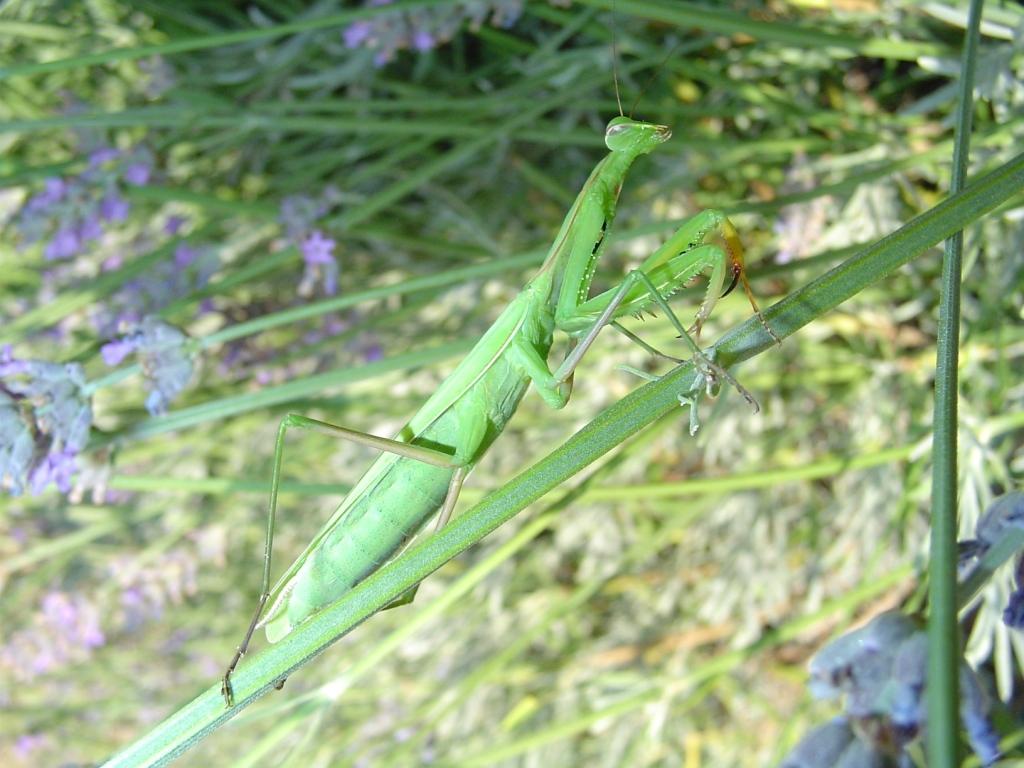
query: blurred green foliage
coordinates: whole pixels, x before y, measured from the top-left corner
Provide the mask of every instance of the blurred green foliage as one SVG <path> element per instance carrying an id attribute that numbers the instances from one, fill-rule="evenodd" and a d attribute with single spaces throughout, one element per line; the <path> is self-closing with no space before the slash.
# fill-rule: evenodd
<path id="1" fill-rule="evenodd" d="M 389 7 L 359 17 L 341 3 L 13 3 L 0 10 L 0 317 L 0 338 L 17 358 L 81 363 L 93 393 L 93 432 L 71 492 L 0 498 L 0 760 L 5 766 L 100 762 L 216 681 L 240 638 L 257 593 L 272 442 L 281 414 L 293 410 L 380 434 L 395 433 L 529 275 L 603 148 L 603 125 L 617 109 L 613 72 L 627 112 L 674 127 L 673 141 L 635 166 L 621 200 L 613 243 L 594 287 L 608 286 L 690 214 L 709 206 L 725 208 L 742 232 L 755 293 L 765 307 L 939 201 L 948 187 L 955 86 L 965 11 L 957 4 L 870 0 L 697 4 L 647 0 L 526 3 L 519 16 L 464 18 L 445 40 L 440 23 L 474 3 L 408 3 L 407 44 L 383 56 L 372 33 L 354 45 L 352 25 L 386 20 Z M 725 388 L 691 439 L 684 411 L 624 446 L 572 502 L 520 517 L 425 582 L 414 605 L 378 615 L 182 758 L 182 765 L 769 765 L 834 708 L 806 696 L 804 663 L 823 640 L 853 620 L 912 600 L 927 541 L 930 418 L 940 261 L 936 249 L 735 372 L 762 404 L 757 416 Z M 995 494 L 1021 484 L 1024 227 L 1019 196 L 966 232 L 961 361 L 961 525 L 966 534 Z M 70 260 L 45 260 L 42 242 L 26 246 L 18 217 L 47 179 L 85 174 L 92 150 L 144 146 L 156 160 L 150 183 L 124 188 L 132 212 Z M 557 413 L 530 396 L 463 493 L 470 502 L 538 459 L 638 383 L 616 365 L 655 369 L 641 349 L 607 333 L 577 372 L 573 402 Z M 992 5 L 982 28 L 971 175 L 997 167 L 1022 146 L 1022 13 L 1016 5 Z M 275 561 L 278 572 L 299 552 L 373 454 L 311 435 L 289 445 Z M 198 369 L 166 415 L 148 415 L 138 368 L 108 369 L 100 356 L 125 308 L 156 313 L 192 336 Z M 969 656 L 1011 705 L 1024 644 L 998 621 L 1012 582 L 1005 573 L 987 588 L 970 628 Z M 338 295 L 303 279 L 303 257 L 280 220 L 282 201 L 299 194 L 319 199 L 332 186 L 331 203 L 315 226 L 337 242 Z M 162 270 L 182 244 L 216 253 L 216 272 L 185 282 Z M 712 340 L 750 314 L 741 297 L 718 304 L 704 337 Z M 435 603 L 463 574 L 494 555 L 488 572 L 452 605 Z M 665 321 L 632 325 L 659 349 L 678 345 Z M 684 319 L 695 309 L 700 286 L 673 299 Z M 416 632 L 388 640 L 422 615 Z"/>

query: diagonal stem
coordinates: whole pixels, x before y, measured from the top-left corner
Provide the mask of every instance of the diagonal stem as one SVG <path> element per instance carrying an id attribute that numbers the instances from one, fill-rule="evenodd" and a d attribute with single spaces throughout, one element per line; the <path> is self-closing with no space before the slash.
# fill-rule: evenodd
<path id="1" fill-rule="evenodd" d="M 679 411 L 677 393 L 692 388 L 697 377 L 691 365 L 685 363 L 657 381 L 644 386 L 608 408 L 556 450 L 504 485 L 435 535 L 410 548 L 403 556 L 384 566 L 339 600 L 301 625 L 280 642 L 252 658 L 234 677 L 237 707 L 225 710 L 218 682 L 109 761 L 108 766 L 163 765 L 192 746 L 324 649 L 424 578 L 534 502 L 661 417 Z M 1015 195 L 1024 187 L 1024 157 L 1022 153 L 991 173 L 765 311 L 765 318 L 782 339 L 803 327 Z M 719 364 L 732 365 L 777 346 L 757 318 L 751 318 L 725 336 L 716 347 Z"/>

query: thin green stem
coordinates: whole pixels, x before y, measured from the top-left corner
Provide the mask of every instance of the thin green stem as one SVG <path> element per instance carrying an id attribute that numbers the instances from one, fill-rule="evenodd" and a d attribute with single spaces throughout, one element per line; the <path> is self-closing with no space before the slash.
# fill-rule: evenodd
<path id="1" fill-rule="evenodd" d="M 759 20 L 746 13 L 680 0 L 578 0 L 579 4 L 613 11 L 624 16 L 635 16 L 688 29 L 695 27 L 703 30 L 725 34 L 745 34 L 760 40 L 792 45 L 802 49 L 831 49 L 873 57 L 912 61 L 924 55 L 940 56 L 949 53 L 948 49 L 935 44 L 887 39 L 857 37 L 775 20 Z"/>
<path id="2" fill-rule="evenodd" d="M 942 273 L 935 384 L 931 540 L 930 544 L 928 641 L 929 655 L 927 696 L 928 724 L 927 749 L 929 765 L 933 768 L 953 768 L 960 763 L 960 743 L 958 722 L 960 649 L 957 599 L 957 410 L 962 230 L 958 228 L 946 242 Z M 977 57 L 982 0 L 971 0 L 962 59 L 950 193 L 957 194 L 965 186 L 971 127 L 975 62 Z"/>

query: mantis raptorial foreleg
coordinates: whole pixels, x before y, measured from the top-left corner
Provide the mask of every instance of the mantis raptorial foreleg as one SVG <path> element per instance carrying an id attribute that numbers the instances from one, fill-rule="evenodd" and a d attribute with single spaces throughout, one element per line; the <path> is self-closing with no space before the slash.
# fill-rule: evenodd
<path id="1" fill-rule="evenodd" d="M 222 680 L 222 694 L 229 706 L 233 706 L 233 694 L 230 682 L 230 676 L 247 650 L 270 595 L 270 581 L 271 559 L 284 448 L 287 433 L 290 428 L 304 429 L 354 442 L 441 468 L 454 470 L 447 494 L 438 519 L 439 528 L 450 518 L 469 467 L 446 453 L 421 446 L 380 437 L 297 414 L 290 413 L 281 420 L 275 444 L 267 525 L 265 540 L 263 576 L 257 605 L 248 628 L 230 663 Z"/>
<path id="2" fill-rule="evenodd" d="M 685 222 L 666 242 L 639 265 L 637 270 L 647 275 L 663 298 L 667 299 L 690 280 L 703 273 L 708 273 L 708 285 L 691 330 L 698 339 L 703 326 L 723 292 L 727 275 L 741 283 L 753 309 L 768 333 L 778 342 L 778 337 L 766 323 L 754 298 L 745 274 L 743 250 L 734 226 L 722 212 L 711 209 L 700 212 Z M 579 318 L 594 316 L 602 310 L 619 289 L 614 288 L 578 304 L 570 317 L 563 320 L 560 326 L 571 332 L 579 325 Z M 615 315 L 636 314 L 645 309 L 650 299 L 649 291 L 638 289 L 621 300 L 621 308 Z M 719 242 L 708 242 L 712 238 Z"/>
<path id="3" fill-rule="evenodd" d="M 687 221 L 659 248 L 617 286 L 582 302 L 556 319 L 557 326 L 581 338 L 552 376 L 553 382 L 559 384 L 570 379 L 576 367 L 605 325 L 610 324 L 650 353 L 680 362 L 657 350 L 617 323 L 616 319 L 627 314 L 638 314 L 653 302 L 664 312 L 679 334 L 690 347 L 698 370 L 707 379 L 721 378 L 734 386 L 757 412 L 757 401 L 731 375 L 703 353 L 695 340 L 678 319 L 666 300 L 684 284 L 701 273 L 708 272 L 708 289 L 696 315 L 691 331 L 698 338 L 702 327 L 722 292 L 727 272 L 731 269 L 735 279 L 742 282 L 756 313 L 761 316 L 747 283 L 743 268 L 742 248 L 732 223 L 719 211 L 707 210 Z M 722 244 L 708 243 L 709 236 L 716 236 Z"/>

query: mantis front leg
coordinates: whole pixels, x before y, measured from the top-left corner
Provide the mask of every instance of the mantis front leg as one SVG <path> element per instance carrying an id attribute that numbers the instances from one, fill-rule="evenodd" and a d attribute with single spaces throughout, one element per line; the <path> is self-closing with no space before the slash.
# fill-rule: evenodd
<path id="1" fill-rule="evenodd" d="M 702 327 L 722 293 L 727 274 L 731 273 L 734 282 L 741 281 L 756 313 L 772 337 L 778 339 L 764 321 L 747 283 L 741 247 L 735 228 L 721 212 L 710 209 L 692 218 L 636 269 L 630 272 L 618 286 L 587 300 L 556 308 L 556 326 L 579 338 L 579 342 L 551 377 L 556 385 L 571 379 L 574 370 L 605 325 L 612 324 L 650 352 L 661 354 L 618 325 L 617 319 L 627 314 L 637 314 L 654 304 L 661 308 L 678 332 L 690 347 L 699 371 L 707 380 L 720 377 L 735 387 L 757 411 L 758 406 L 752 395 L 729 374 L 701 351 L 694 337 L 698 338 Z M 665 300 L 693 278 L 708 272 L 708 287 L 689 333 Z"/>
<path id="2" fill-rule="evenodd" d="M 703 273 L 708 274 L 708 287 L 690 330 L 698 340 L 703 326 L 723 292 L 727 275 L 732 279 L 732 284 L 741 283 L 753 309 L 767 332 L 778 342 L 778 337 L 763 318 L 747 280 L 742 246 L 734 226 L 722 212 L 710 208 L 698 214 L 687 221 L 636 269 L 648 276 L 657 293 L 667 299 L 692 279 Z M 571 334 L 590 324 L 589 320 L 598 316 L 617 299 L 618 286 L 590 299 L 575 303 L 569 302 L 556 313 L 556 324 Z M 648 286 L 639 285 L 619 299 L 612 317 L 617 318 L 627 314 L 636 314 L 647 308 L 654 299 Z"/>

